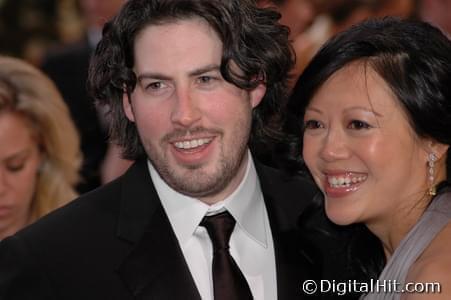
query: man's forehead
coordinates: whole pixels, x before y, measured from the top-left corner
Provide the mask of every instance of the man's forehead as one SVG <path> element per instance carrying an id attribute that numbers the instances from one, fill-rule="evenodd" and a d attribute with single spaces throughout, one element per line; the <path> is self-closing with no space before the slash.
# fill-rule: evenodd
<path id="1" fill-rule="evenodd" d="M 193 17 L 171 18 L 169 17 L 165 19 L 159 20 L 156 22 L 151 22 L 147 23 L 144 27 L 140 29 L 135 39 L 135 43 L 145 32 L 152 32 L 156 33 L 161 31 L 173 34 L 175 30 L 171 30 L 171 29 L 180 27 L 189 31 L 197 32 L 198 31 L 205 31 L 209 33 L 218 37 L 217 33 L 213 27 L 205 19 L 200 17 L 192 16 Z M 196 26 L 188 26 L 190 25 L 198 25 Z"/>
<path id="2" fill-rule="evenodd" d="M 150 25 L 143 29 L 137 37 L 135 41 L 135 47 L 134 52 L 135 60 L 135 64 L 134 68 L 137 73 L 150 72 L 169 72 L 183 70 L 187 72 L 191 72 L 197 69 L 212 65 L 220 65 L 223 51 L 222 43 L 218 36 L 214 31 L 206 22 L 196 18 L 197 19 L 180 20 L 176 22 L 165 23 L 156 25 Z"/>

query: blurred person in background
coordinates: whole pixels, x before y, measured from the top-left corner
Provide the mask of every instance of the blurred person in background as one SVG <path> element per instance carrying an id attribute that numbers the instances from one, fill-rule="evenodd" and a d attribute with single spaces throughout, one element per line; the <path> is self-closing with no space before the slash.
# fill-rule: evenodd
<path id="1" fill-rule="evenodd" d="M 0 53 L 7 55 L 23 58 L 34 65 L 39 65 L 47 48 L 58 41 L 58 32 L 56 24 L 58 9 L 58 1 L 54 0 L 42 0 L 38 1 L 32 0 L 4 0 L 0 2 Z"/>
<path id="2" fill-rule="evenodd" d="M 291 74 L 290 87 L 294 86 L 298 78 L 310 60 L 324 42 L 335 34 L 344 30 L 357 23 L 369 18 L 389 15 L 407 18 L 411 16 L 415 10 L 415 4 L 416 0 L 256 0 L 257 4 L 262 7 L 271 7 L 278 11 L 281 15 L 280 23 L 290 28 L 290 38 L 296 57 L 296 61 Z"/>
<path id="3" fill-rule="evenodd" d="M 316 16 L 315 6 L 313 2 L 315 0 L 255 0 L 260 7 L 271 7 L 278 11 L 281 15 L 280 23 L 286 26 L 290 29 L 290 33 L 289 37 L 296 57 L 295 64 L 290 74 L 291 75 L 291 79 L 289 83 L 290 87 L 294 85 L 302 71 L 304 67 L 308 62 L 309 57 L 308 53 L 310 52 L 313 45 L 312 41 L 306 33 L 306 31 L 312 24 Z"/>
<path id="4" fill-rule="evenodd" d="M 81 160 L 79 148 L 79 138 L 66 106 L 53 83 L 39 71 L 30 65 L 18 59 L 0 56 L 0 240 L 14 233 L 27 225 L 77 196 L 73 188 L 78 179 L 78 170 Z"/>
<path id="5" fill-rule="evenodd" d="M 280 23 L 290 28 L 290 35 L 289 37 L 292 41 L 301 36 L 304 31 L 310 26 L 314 19 L 315 15 L 315 8 L 311 0 L 257 0 L 259 6 L 264 7 L 272 7 L 276 9 L 281 15 Z"/>
<path id="6" fill-rule="evenodd" d="M 417 0 L 311 0 L 315 7 L 316 13 L 316 18 L 304 34 L 304 41 L 308 42 L 308 46 L 304 47 L 302 59 L 298 59 L 297 65 L 297 69 L 302 71 L 323 44 L 330 38 L 338 33 L 343 31 L 356 24 L 370 18 L 388 16 L 395 16 L 403 18 L 412 18 L 416 15 Z"/>
<path id="7" fill-rule="evenodd" d="M 82 180 L 76 189 L 81 193 L 89 191 L 121 174 L 130 163 L 120 158 L 115 146 L 109 147 L 108 143 L 107 122 L 105 112 L 97 109 L 89 96 L 86 88 L 89 60 L 101 36 L 102 27 L 106 21 L 113 17 L 126 0 L 79 0 L 79 5 L 86 28 L 85 34 L 81 40 L 75 43 L 58 48 L 48 53 L 41 68 L 55 81 L 68 106 L 74 121 L 80 133 L 82 150 L 84 159 L 81 171 Z M 108 161 L 103 164 L 106 156 Z"/>
<path id="8" fill-rule="evenodd" d="M 100 40 L 102 36 L 102 31 L 103 25 L 115 15 L 126 0 L 78 0 L 79 6 L 81 11 L 82 17 L 84 20 L 86 28 L 86 36 L 92 49 L 94 49 L 97 44 Z"/>
<path id="9" fill-rule="evenodd" d="M 419 0 L 418 14 L 421 19 L 434 25 L 441 29 L 450 39 L 451 37 L 451 0 Z"/>

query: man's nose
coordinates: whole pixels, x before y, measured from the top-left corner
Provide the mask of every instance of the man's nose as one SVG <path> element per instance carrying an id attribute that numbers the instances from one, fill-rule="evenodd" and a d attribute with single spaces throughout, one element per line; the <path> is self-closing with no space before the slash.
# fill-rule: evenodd
<path id="1" fill-rule="evenodd" d="M 198 101 L 197 101 L 188 87 L 178 88 L 175 95 L 174 107 L 172 112 L 171 119 L 172 122 L 183 127 L 189 127 L 193 125 L 201 119 L 201 114 L 198 105 Z"/>

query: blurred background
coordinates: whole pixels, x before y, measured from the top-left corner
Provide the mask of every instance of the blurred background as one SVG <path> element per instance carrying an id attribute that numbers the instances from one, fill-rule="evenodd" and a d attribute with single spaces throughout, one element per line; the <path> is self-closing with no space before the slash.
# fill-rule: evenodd
<path id="1" fill-rule="evenodd" d="M 91 27 L 100 26 L 115 13 L 125 0 L 0 0 L 0 53 L 22 58 L 38 66 L 42 64 L 46 54 L 50 49 L 64 45 L 69 45 L 84 38 Z M 345 28 L 358 21 L 374 16 L 394 15 L 418 18 L 434 23 L 447 32 L 451 33 L 451 0 L 271 0 L 256 0 L 260 6 L 273 6 L 283 14 L 282 23 L 292 27 L 293 39 L 304 33 L 306 42 L 310 39 L 316 41 Z"/>
<path id="2" fill-rule="evenodd" d="M 105 22 L 115 15 L 126 0 L 0 0 L 0 54 L 21 58 L 40 68 L 55 82 L 68 106 L 81 137 L 81 146 L 84 158 L 81 174 L 83 181 L 78 188 L 78 192 L 83 193 L 113 179 L 119 175 L 129 166 L 130 162 L 121 160 L 119 154 L 120 150 L 107 142 L 107 117 L 104 111 L 95 107 L 86 90 L 86 82 L 89 58 L 101 36 L 101 30 Z M 447 35 L 451 37 L 451 0 L 252 0 L 262 7 L 270 7 L 280 12 L 282 16 L 280 22 L 290 28 L 290 38 L 296 54 L 296 64 L 292 71 L 292 79 L 289 85 L 293 86 L 302 71 L 311 58 L 326 40 L 335 34 L 364 19 L 390 15 L 425 20 L 441 28 Z"/>
<path id="3" fill-rule="evenodd" d="M 105 22 L 116 14 L 126 0 L 0 0 L 0 54 L 12 56 L 24 59 L 42 70 L 55 82 L 67 105 L 81 138 L 81 148 L 83 155 L 83 161 L 81 171 L 82 180 L 76 190 L 80 193 L 87 192 L 113 179 L 119 175 L 129 166 L 130 162 L 121 160 L 119 155 L 120 151 L 108 143 L 107 116 L 103 110 L 95 106 L 86 89 L 86 82 L 90 57 L 101 37 L 101 31 Z"/>
<path id="4" fill-rule="evenodd" d="M 91 28 L 96 26 L 101 27 L 105 21 L 115 14 L 123 0 L 0 0 L 0 53 L 17 57 L 23 58 L 35 65 L 40 65 L 45 55 L 50 49 L 64 45 L 69 45 L 84 38 L 86 34 Z"/>

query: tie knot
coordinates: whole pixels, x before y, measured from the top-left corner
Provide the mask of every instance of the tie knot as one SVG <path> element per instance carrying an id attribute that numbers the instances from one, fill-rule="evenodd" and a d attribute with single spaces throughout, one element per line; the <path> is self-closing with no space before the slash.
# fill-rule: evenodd
<path id="1" fill-rule="evenodd" d="M 229 241 L 236 222 L 232 215 L 227 211 L 226 211 L 219 214 L 211 216 L 205 216 L 201 222 L 200 225 L 206 228 L 211 240 L 213 245 L 214 251 L 216 251 L 229 248 Z"/>

